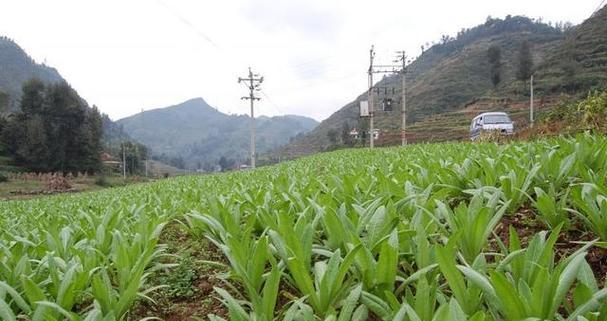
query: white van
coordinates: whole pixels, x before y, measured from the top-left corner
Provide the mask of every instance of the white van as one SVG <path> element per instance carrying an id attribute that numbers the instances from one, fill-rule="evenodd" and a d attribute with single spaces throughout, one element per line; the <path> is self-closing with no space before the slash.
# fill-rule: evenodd
<path id="1" fill-rule="evenodd" d="M 470 136 L 472 140 L 477 139 L 483 131 L 496 131 L 501 134 L 508 135 L 514 133 L 514 124 L 507 114 L 504 112 L 486 112 L 488 113 L 483 113 L 475 117 L 472 121 L 470 128 Z"/>

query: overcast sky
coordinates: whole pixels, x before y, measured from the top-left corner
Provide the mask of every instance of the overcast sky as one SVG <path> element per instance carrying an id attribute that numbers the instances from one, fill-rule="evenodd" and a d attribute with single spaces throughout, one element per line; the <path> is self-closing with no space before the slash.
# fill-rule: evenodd
<path id="1" fill-rule="evenodd" d="M 542 18 L 546 21 L 568 21 L 579 24 L 593 12 L 601 0 L 461 0 L 457 1 L 415 0 L 336 1 L 326 0 L 97 0 L 1 0 L 0 19 L 0 33 L 13 39 L 37 61 L 55 67 L 88 102 L 96 105 L 114 120 L 146 110 L 173 105 L 194 97 L 202 97 L 211 105 L 227 113 L 248 113 L 248 103 L 240 100 L 247 90 L 237 83 L 237 77 L 246 75 L 248 65 L 264 76 L 263 91 L 256 113 L 268 115 L 299 114 L 322 120 L 364 91 L 367 85 L 368 51 L 371 44 L 376 44 L 378 61 L 391 62 L 393 51 L 404 49 L 413 57 L 419 54 L 422 43 L 438 40 L 442 34 L 455 35 L 462 27 L 471 27 L 484 22 L 487 16 L 502 18 L 508 14 Z"/>

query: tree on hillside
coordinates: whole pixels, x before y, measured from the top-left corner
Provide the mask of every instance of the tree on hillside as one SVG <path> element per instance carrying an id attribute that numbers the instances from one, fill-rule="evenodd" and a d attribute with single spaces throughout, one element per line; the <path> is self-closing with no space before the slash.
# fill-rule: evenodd
<path id="1" fill-rule="evenodd" d="M 571 91 L 575 91 L 577 86 L 576 85 L 576 76 L 580 68 L 579 63 L 576 58 L 576 49 L 573 44 L 573 42 L 567 42 L 564 47 L 563 55 L 560 60 L 559 65 L 563 75 L 563 86 L 566 90 Z"/>
<path id="2" fill-rule="evenodd" d="M 517 61 L 517 69 L 516 76 L 518 80 L 525 82 L 529 79 L 532 73 L 533 65 L 533 60 L 530 48 L 529 42 L 525 40 L 521 43 L 518 54 Z"/>
<path id="3" fill-rule="evenodd" d="M 99 165 L 101 164 L 101 153 L 103 150 L 102 145 L 103 127 L 103 123 L 101 114 L 96 106 L 93 106 L 92 109 L 88 110 L 85 116 L 84 124 L 81 127 L 79 136 L 80 140 L 79 144 L 82 148 L 84 155 L 82 159 L 82 166 L 86 171 L 95 172 L 100 169 Z"/>
<path id="4" fill-rule="evenodd" d="M 342 126 L 341 139 L 342 144 L 345 146 L 352 147 L 353 145 L 353 140 L 350 134 L 351 129 L 350 128 L 350 127 L 346 121 L 345 120 Z"/>
<path id="5" fill-rule="evenodd" d="M 4 113 L 8 112 L 10 103 L 9 96 L 6 92 L 0 90 L 0 115 Z"/>
<path id="6" fill-rule="evenodd" d="M 222 156 L 219 161 L 218 164 L 221 168 L 221 171 L 226 171 L 233 167 L 235 163 L 235 161 L 224 156 Z"/>
<path id="7" fill-rule="evenodd" d="M 334 129 L 330 129 L 327 133 L 327 135 L 329 142 L 333 145 L 337 144 L 338 132 L 338 131 Z"/>
<path id="8" fill-rule="evenodd" d="M 495 90 L 501 81 L 501 68 L 502 64 L 501 59 L 501 49 L 498 45 L 493 45 L 488 48 L 487 54 L 490 66 L 490 77 Z"/>
<path id="9" fill-rule="evenodd" d="M 147 149 L 144 145 L 129 141 L 121 142 L 121 157 L 123 162 L 126 167 L 126 173 L 130 175 L 141 175 L 145 173 L 145 162 L 148 158 L 148 153 Z"/>
<path id="10" fill-rule="evenodd" d="M 10 118 L 2 135 L 2 139 L 17 162 L 35 171 L 45 172 L 49 171 L 74 172 L 86 171 L 91 172 L 99 171 L 101 165 L 100 160 L 101 117 L 96 109 L 90 110 L 86 104 L 68 84 L 61 83 L 46 85 L 39 80 L 34 79 L 25 83 L 22 89 L 21 110 Z"/>

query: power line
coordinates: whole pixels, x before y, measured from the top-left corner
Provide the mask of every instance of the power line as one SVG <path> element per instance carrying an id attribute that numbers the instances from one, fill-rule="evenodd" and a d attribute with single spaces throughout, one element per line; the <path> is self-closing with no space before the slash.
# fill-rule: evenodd
<path id="1" fill-rule="evenodd" d="M 221 50 L 221 48 L 209 37 L 204 33 L 202 32 L 193 24 L 178 12 L 170 7 L 161 0 L 156 0 L 160 5 L 164 7 L 170 12 L 179 20 L 185 25 L 190 28 L 193 32 L 215 47 L 216 49 Z"/>
<path id="2" fill-rule="evenodd" d="M 271 98 L 267 95 L 265 91 L 261 90 L 261 93 L 272 106 L 277 110 L 279 114 L 284 115 L 286 115 L 285 114 Z"/>

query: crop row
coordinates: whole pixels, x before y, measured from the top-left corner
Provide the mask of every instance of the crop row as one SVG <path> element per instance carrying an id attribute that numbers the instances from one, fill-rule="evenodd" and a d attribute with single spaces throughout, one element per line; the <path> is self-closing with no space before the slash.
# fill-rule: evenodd
<path id="1" fill-rule="evenodd" d="M 348 150 L 318 155 L 254 171 L 201 177 L 178 178 L 143 185 L 88 194 L 54 197 L 0 204 L 0 318 L 4 320 L 126 320 L 133 304 L 155 290 L 145 283 L 154 271 L 171 267 L 162 263 L 166 252 L 159 239 L 166 223 L 179 222 L 188 227 L 192 237 L 207 236 L 224 255 L 228 270 L 223 287 L 214 290 L 229 312 L 230 320 L 531 320 L 607 320 L 605 277 L 586 261 L 587 252 L 600 250 L 607 241 L 607 138 L 583 134 L 572 138 L 558 138 L 526 143 L 498 144 L 438 144 L 369 150 Z M 502 228 L 505 233 L 496 233 L 499 227 L 520 218 L 524 224 Z M 534 228 L 532 236 L 520 226 Z"/>

